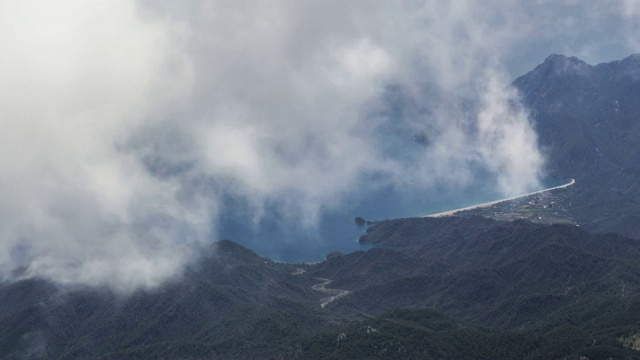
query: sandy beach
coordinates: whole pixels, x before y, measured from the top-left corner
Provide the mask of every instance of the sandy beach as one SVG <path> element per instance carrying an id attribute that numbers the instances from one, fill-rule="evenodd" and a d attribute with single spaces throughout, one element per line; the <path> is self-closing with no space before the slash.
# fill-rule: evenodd
<path id="1" fill-rule="evenodd" d="M 470 210 L 487 207 L 503 202 L 517 199 L 541 193 L 553 190 L 565 188 L 570 186 L 574 184 L 576 180 L 572 179 L 569 183 L 545 189 L 540 190 L 533 192 L 515 196 L 502 199 L 490 202 L 474 205 L 467 207 L 461 208 L 439 213 L 428 215 L 424 217 L 437 217 L 450 216 L 462 211 Z"/>

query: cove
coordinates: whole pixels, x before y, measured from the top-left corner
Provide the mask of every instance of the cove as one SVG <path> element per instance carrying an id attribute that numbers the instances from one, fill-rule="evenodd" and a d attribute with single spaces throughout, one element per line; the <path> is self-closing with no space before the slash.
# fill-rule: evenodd
<path id="1" fill-rule="evenodd" d="M 358 226 L 354 220 L 358 216 L 370 221 L 398 218 L 424 216 L 487 202 L 499 200 L 506 197 L 491 189 L 484 182 L 461 190 L 432 189 L 428 191 L 418 191 L 387 186 L 372 190 L 364 190 L 356 191 L 345 197 L 340 208 L 325 212 L 314 227 L 304 227 L 282 215 L 275 209 L 268 211 L 256 224 L 250 220 L 239 204 L 229 201 L 219 224 L 218 239 L 230 239 L 254 251 L 260 255 L 278 261 L 294 263 L 323 261 L 328 253 L 336 251 L 344 253 L 369 249 L 375 245 L 357 243 L 358 238 L 366 231 L 366 226 Z M 540 190 L 564 184 L 568 180 L 550 178 L 542 180 Z"/>

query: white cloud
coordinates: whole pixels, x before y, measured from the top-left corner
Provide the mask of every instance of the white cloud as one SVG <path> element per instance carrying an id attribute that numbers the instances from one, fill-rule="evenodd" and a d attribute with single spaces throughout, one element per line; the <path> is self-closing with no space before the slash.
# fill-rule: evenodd
<path id="1" fill-rule="evenodd" d="M 536 185 L 542 162 L 533 129 L 525 111 L 511 105 L 518 99 L 508 87 L 506 61 L 527 42 L 553 38 L 552 30 L 576 23 L 565 16 L 550 24 L 547 12 L 530 15 L 550 3 L 524 5 L 511 2 L 435 1 L 394 3 L 363 1 L 198 1 L 186 3 L 154 1 L 0 1 L 0 6 L 0 152 L 0 276 L 8 279 L 20 267 L 22 276 L 43 276 L 61 283 L 106 284 L 122 290 L 155 286 L 178 273 L 199 243 L 209 241 L 222 205 L 219 199 L 226 193 L 244 200 L 257 220 L 270 204 L 305 226 L 312 226 L 324 210 L 339 206 L 343 196 L 375 173 L 388 182 L 422 188 L 435 185 L 466 186 L 479 168 L 496 176 L 496 186 L 506 193 L 520 192 Z M 383 96 L 389 83 L 401 88 L 415 108 L 404 125 L 429 133 L 430 147 L 407 158 L 389 150 L 388 117 L 371 115 L 384 106 Z"/>
<path id="2" fill-rule="evenodd" d="M 620 3 L 621 10 L 624 15 L 624 24 L 626 27 L 626 32 L 628 35 L 624 37 L 626 44 L 636 52 L 640 51 L 640 41 L 637 37 L 633 35 L 640 29 L 640 2 L 633 0 L 621 0 Z"/>
<path id="3" fill-rule="evenodd" d="M 118 145 L 145 122 L 148 114 L 162 110 L 165 103 L 183 95 L 191 82 L 188 64 L 179 52 L 175 52 L 162 24 L 142 21 L 137 17 L 134 5 L 127 1 L 113 1 L 108 3 L 79 1 L 47 2 L 21 2 L 3 1 L 0 25 L 0 71 L 3 81 L 0 99 L 0 152 L 4 155 L 0 165 L 0 212 L 2 216 L 0 223 L 0 274 L 6 277 L 16 266 L 28 266 L 26 274 L 35 274 L 70 283 L 92 281 L 126 286 L 143 284 L 153 285 L 178 269 L 187 257 L 175 248 L 175 226 L 195 226 L 201 232 L 201 210 L 194 221 L 191 209 L 180 206 L 175 197 L 178 185 L 170 181 L 159 181 L 146 171 L 135 156 L 120 149 Z M 169 216 L 174 223 L 161 225 L 151 220 L 152 216 Z"/>
<path id="4" fill-rule="evenodd" d="M 514 89 L 504 87 L 504 83 L 493 74 L 487 80 L 480 110 L 477 116 L 478 143 L 476 145 L 483 160 L 491 171 L 496 175 L 499 187 L 507 194 L 521 194 L 531 190 L 531 185 L 540 178 L 544 163 L 542 155 L 538 148 L 537 136 L 528 117 L 528 113 L 514 100 L 518 99 Z"/>

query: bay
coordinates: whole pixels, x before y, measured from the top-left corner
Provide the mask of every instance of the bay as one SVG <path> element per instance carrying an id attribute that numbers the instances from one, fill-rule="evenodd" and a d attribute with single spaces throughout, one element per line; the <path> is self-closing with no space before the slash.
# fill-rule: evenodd
<path id="1" fill-rule="evenodd" d="M 396 218 L 424 216 L 505 198 L 484 181 L 480 181 L 461 190 L 438 188 L 426 190 L 406 189 L 389 186 L 373 189 L 363 188 L 345 196 L 339 208 L 326 211 L 314 226 L 304 226 L 279 212 L 277 208 L 268 209 L 258 222 L 252 222 L 241 205 L 229 200 L 219 224 L 218 238 L 233 240 L 263 256 L 278 261 L 295 263 L 323 261 L 328 253 L 336 251 L 344 253 L 370 249 L 373 245 L 358 243 L 358 238 L 366 232 L 366 226 L 358 226 L 355 221 L 356 216 L 371 221 Z M 567 180 L 550 178 L 542 180 L 539 190 L 563 184 Z"/>

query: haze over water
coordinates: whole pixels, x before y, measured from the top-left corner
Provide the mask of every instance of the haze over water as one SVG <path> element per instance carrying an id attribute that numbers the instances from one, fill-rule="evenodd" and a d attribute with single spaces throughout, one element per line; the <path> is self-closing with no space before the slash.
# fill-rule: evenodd
<path id="1" fill-rule="evenodd" d="M 335 251 L 344 253 L 369 249 L 374 245 L 357 243 L 358 238 L 366 232 L 366 226 L 358 226 L 354 219 L 359 216 L 367 220 L 377 220 L 423 216 L 501 199 L 506 197 L 495 190 L 490 190 L 486 183 L 472 185 L 461 191 L 448 191 L 441 189 L 418 192 L 413 189 L 407 190 L 389 187 L 373 190 L 353 193 L 344 200 L 342 208 L 324 214 L 315 228 L 304 228 L 289 221 L 276 211 L 268 212 L 259 224 L 254 224 L 244 215 L 238 206 L 229 206 L 230 210 L 222 219 L 219 232 L 219 239 L 230 239 L 251 249 L 260 255 L 279 261 L 288 262 L 311 262 L 322 261 L 328 253 Z M 543 180 L 541 189 L 561 185 L 565 180 L 548 178 Z"/>

